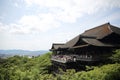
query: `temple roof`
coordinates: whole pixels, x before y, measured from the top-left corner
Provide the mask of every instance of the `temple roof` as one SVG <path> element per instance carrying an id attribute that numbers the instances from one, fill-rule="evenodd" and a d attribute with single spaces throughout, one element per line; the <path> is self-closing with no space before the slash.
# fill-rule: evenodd
<path id="1" fill-rule="evenodd" d="M 87 30 L 83 33 L 77 36 L 64 44 L 60 45 L 56 45 L 57 46 L 53 49 L 64 48 L 73 48 L 78 47 L 76 48 L 81 47 L 83 47 L 91 45 L 95 46 L 108 47 L 115 47 L 119 46 L 120 48 L 120 28 L 114 26 L 109 23 L 108 23 L 101 25 L 97 27 Z M 53 46 L 55 46 L 55 45 L 54 43 Z"/>
<path id="2" fill-rule="evenodd" d="M 87 30 L 82 34 L 80 35 L 87 36 L 92 36 L 97 38 L 98 39 L 102 39 L 110 34 L 114 32 L 115 33 L 120 35 L 120 28 L 114 26 L 109 23 L 108 23 L 101 25 L 97 27 Z"/>
<path id="3" fill-rule="evenodd" d="M 62 47 L 62 46 L 66 44 L 60 43 L 54 43 L 53 42 L 52 47 L 50 50 L 58 49 Z"/>

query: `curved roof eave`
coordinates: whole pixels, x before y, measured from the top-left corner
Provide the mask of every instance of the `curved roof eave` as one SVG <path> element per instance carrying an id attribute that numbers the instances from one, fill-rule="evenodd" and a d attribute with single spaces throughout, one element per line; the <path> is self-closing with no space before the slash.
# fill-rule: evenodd
<path id="1" fill-rule="evenodd" d="M 96 39 L 92 39 L 84 38 L 82 40 L 89 44 L 96 46 L 107 47 L 115 47 L 116 45 L 111 44 L 107 44 L 100 41 Z"/>
<path id="2" fill-rule="evenodd" d="M 62 48 L 70 48 L 76 45 L 76 44 L 79 40 L 80 39 L 80 35 L 77 36 L 71 40 L 66 43 Z"/>

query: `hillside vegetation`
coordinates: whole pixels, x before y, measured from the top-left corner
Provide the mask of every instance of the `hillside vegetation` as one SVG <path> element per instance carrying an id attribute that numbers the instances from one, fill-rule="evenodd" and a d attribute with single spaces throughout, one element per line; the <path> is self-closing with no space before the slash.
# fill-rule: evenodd
<path id="1" fill-rule="evenodd" d="M 70 69 L 63 73 L 61 69 L 62 74 L 59 74 L 53 75 L 51 71 L 50 72 L 51 65 L 52 65 L 50 61 L 50 57 L 52 53 L 47 53 L 43 55 L 36 57 L 32 58 L 16 56 L 5 59 L 0 59 L 0 80 L 120 80 L 120 50 L 116 50 L 114 56 L 113 54 L 110 58 L 111 60 L 112 61 L 106 64 L 102 64 L 101 66 L 95 66 L 94 65 L 93 70 L 87 71 L 88 70 L 84 71 L 75 72 L 75 70 L 74 69 Z M 87 66 L 87 69 L 91 67 Z"/>

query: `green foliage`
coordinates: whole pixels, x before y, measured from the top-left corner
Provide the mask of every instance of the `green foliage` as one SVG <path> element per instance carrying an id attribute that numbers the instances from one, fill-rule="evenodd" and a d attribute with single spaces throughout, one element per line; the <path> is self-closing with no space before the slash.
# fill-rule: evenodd
<path id="1" fill-rule="evenodd" d="M 16 56 L 8 58 L 9 59 L 0 59 L 0 64 L 1 62 L 0 67 L 0 80 L 40 80 L 42 76 L 40 75 L 48 74 L 49 71 L 48 68 L 51 64 L 50 61 L 50 57 L 51 53 L 49 53 L 33 58 L 29 58 L 25 56 L 25 57 Z"/>
<path id="2" fill-rule="evenodd" d="M 92 70 L 90 71 L 86 71 L 76 72 L 73 70 L 69 70 L 62 75 L 56 76 L 61 80 L 119 80 L 120 78 L 120 74 L 119 76 L 120 72 L 120 64 L 116 63 L 118 64 L 111 64 L 105 65 L 101 67 L 96 67 Z"/>
<path id="3" fill-rule="evenodd" d="M 120 49 L 114 51 L 115 54 L 114 54 L 109 58 L 114 62 L 120 63 Z"/>
<path id="4" fill-rule="evenodd" d="M 55 76 L 51 73 L 49 73 L 51 64 L 50 59 L 50 57 L 52 53 L 47 53 L 43 55 L 36 57 L 32 58 L 16 56 L 5 59 L 0 59 L 0 80 L 119 80 L 120 78 L 120 64 L 118 59 L 119 59 L 120 50 L 116 51 L 116 54 L 113 54 L 115 55 L 111 57 L 111 58 L 118 63 L 110 64 L 105 64 L 107 65 L 92 67 L 94 66 L 89 67 L 91 66 L 86 66 L 86 71 L 81 71 L 77 72 L 73 69 L 69 69 L 64 72 L 61 70 L 60 69 L 61 73 L 62 74 L 58 74 Z"/>

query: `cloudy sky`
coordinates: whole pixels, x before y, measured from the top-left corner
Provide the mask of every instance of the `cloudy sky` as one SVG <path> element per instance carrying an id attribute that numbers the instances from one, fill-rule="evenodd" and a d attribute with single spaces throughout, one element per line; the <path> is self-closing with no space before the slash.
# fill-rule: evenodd
<path id="1" fill-rule="evenodd" d="M 51 48 L 52 43 L 64 43 L 68 41 L 79 34 L 84 32 L 86 30 L 105 23 L 109 22 L 114 25 L 120 27 L 120 0 L 0 0 L 0 49 L 15 49 L 34 50 L 47 50 Z"/>

